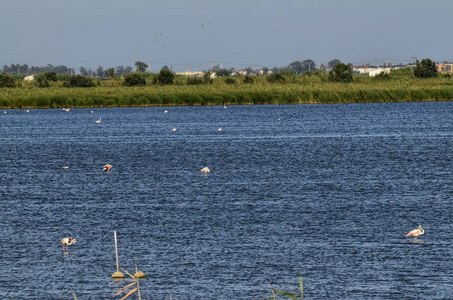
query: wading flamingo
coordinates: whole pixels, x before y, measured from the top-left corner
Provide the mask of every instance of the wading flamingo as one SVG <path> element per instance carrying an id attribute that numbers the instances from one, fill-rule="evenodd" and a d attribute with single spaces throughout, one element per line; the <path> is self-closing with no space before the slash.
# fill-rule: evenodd
<path id="1" fill-rule="evenodd" d="M 63 251 L 67 251 L 68 251 L 68 246 L 76 243 L 76 239 L 71 237 L 66 237 L 61 240 L 61 244 L 63 247 Z M 65 250 L 65 246 L 66 246 L 66 250 Z"/>
<path id="2" fill-rule="evenodd" d="M 103 166 L 103 171 L 107 172 L 108 174 L 109 172 L 112 167 L 112 165 L 108 164 L 107 164 Z"/>
<path id="3" fill-rule="evenodd" d="M 414 236 L 416 238 L 421 235 L 423 235 L 425 231 L 424 230 L 421 226 L 420 224 L 418 228 L 411 231 L 407 234 L 406 233 L 406 237 L 409 237 Z"/>
<path id="4" fill-rule="evenodd" d="M 210 173 L 210 169 L 207 167 L 205 167 L 199 171 L 204 172 L 204 176 L 206 176 L 209 171 Z"/>

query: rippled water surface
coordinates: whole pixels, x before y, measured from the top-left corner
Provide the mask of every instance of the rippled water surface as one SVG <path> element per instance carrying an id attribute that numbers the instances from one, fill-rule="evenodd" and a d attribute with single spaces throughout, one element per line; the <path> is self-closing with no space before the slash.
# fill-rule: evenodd
<path id="1" fill-rule="evenodd" d="M 73 299 L 73 291 L 80 299 L 111 299 L 113 293 L 129 282 L 112 280 L 110 276 L 116 269 L 113 231 L 117 230 L 120 266 L 134 273 L 134 260 L 149 277 L 141 281 L 141 298 L 156 299 L 239 299 L 261 299 L 271 295 L 270 286 L 285 290 L 298 290 L 298 275 L 303 274 L 305 299 L 449 299 L 453 294 L 452 200 L 453 102 L 343 105 L 189 107 L 96 109 L 93 115 L 89 109 L 53 110 L 8 111 L 0 114 L 0 298 L 8 298 L 9 292 L 17 299 Z M 404 234 L 421 224 L 427 232 L 416 240 L 404 238 Z M 78 241 L 67 254 L 62 251 L 60 238 L 74 236 Z M 109 174 L 103 173 L 102 166 L 108 162 L 114 166 Z M 207 166 L 212 170 L 203 177 L 200 169 Z M 94 123 L 101 116 L 102 124 Z"/>

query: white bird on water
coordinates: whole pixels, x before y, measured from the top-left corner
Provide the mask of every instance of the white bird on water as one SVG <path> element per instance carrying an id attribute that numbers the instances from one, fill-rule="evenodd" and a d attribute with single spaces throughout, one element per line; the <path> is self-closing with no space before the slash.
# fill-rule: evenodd
<path id="1" fill-rule="evenodd" d="M 173 128 L 172 131 L 172 132 L 176 132 L 177 130 L 177 128 Z"/>
<path id="2" fill-rule="evenodd" d="M 100 122 L 101 124 L 101 116 L 100 119 L 95 121 L 95 123 L 99 124 Z"/>
<path id="3" fill-rule="evenodd" d="M 168 110 L 165 110 L 164 112 L 165 114 L 168 113 Z"/>
<path id="4" fill-rule="evenodd" d="M 218 128 L 218 131 L 221 132 L 224 130 L 222 128 Z"/>
<path id="5" fill-rule="evenodd" d="M 66 237 L 61 240 L 61 244 L 63 247 L 63 251 L 65 251 L 65 245 L 66 247 L 66 251 L 68 251 L 68 246 L 71 245 L 75 244 L 77 240 L 74 238 L 70 237 Z"/>
<path id="6" fill-rule="evenodd" d="M 417 237 L 424 234 L 425 232 L 421 225 L 419 225 L 419 227 L 413 230 L 411 230 L 407 235 L 406 233 L 406 237 L 409 237 L 414 236 L 416 240 L 417 238 Z"/>
<path id="7" fill-rule="evenodd" d="M 204 176 L 206 176 L 208 172 L 209 174 L 210 170 L 208 167 L 205 167 L 199 171 L 204 172 Z"/>

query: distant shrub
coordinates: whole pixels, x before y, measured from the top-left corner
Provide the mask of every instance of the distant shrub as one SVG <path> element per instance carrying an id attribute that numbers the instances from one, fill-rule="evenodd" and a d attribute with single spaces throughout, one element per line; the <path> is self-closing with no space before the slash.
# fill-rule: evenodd
<path id="1" fill-rule="evenodd" d="M 194 77 L 188 77 L 186 83 L 188 85 L 199 85 L 204 83 L 203 79 L 202 78 Z"/>
<path id="2" fill-rule="evenodd" d="M 56 82 L 57 80 L 57 74 L 54 72 L 46 72 L 41 74 L 47 81 L 51 81 Z"/>
<path id="3" fill-rule="evenodd" d="M 56 74 L 57 81 L 69 81 L 69 80 L 71 76 L 67 74 Z"/>
<path id="4" fill-rule="evenodd" d="M 234 84 L 236 83 L 236 79 L 231 77 L 228 77 L 225 79 L 225 83 L 230 84 Z"/>
<path id="5" fill-rule="evenodd" d="M 243 83 L 247 84 L 251 84 L 254 83 L 255 79 L 252 76 L 246 75 L 243 78 Z"/>
<path id="6" fill-rule="evenodd" d="M 286 79 L 285 76 L 279 73 L 275 73 L 275 74 L 268 75 L 266 78 L 269 83 L 284 83 Z"/>
<path id="7" fill-rule="evenodd" d="M 162 69 L 157 76 L 157 82 L 162 85 L 169 85 L 173 84 L 174 78 L 175 78 L 175 74 L 171 71 L 170 70 Z"/>
<path id="8" fill-rule="evenodd" d="M 416 66 L 414 70 L 414 76 L 418 78 L 429 78 L 436 77 L 437 75 L 437 70 L 435 62 L 428 58 L 424 59 L 422 59 L 420 63 L 417 59 L 416 62 Z"/>
<path id="9" fill-rule="evenodd" d="M 144 86 L 146 85 L 146 81 L 145 76 L 141 73 L 133 72 L 135 73 L 129 73 L 125 75 L 124 76 L 124 80 L 123 85 L 126 86 Z"/>
<path id="10" fill-rule="evenodd" d="M 391 77 L 388 73 L 384 72 L 382 72 L 378 74 L 374 77 L 374 80 L 381 81 L 387 81 L 391 79 Z"/>
<path id="11" fill-rule="evenodd" d="M 15 83 L 14 79 L 10 75 L 4 74 L 0 74 L 0 88 L 11 87 L 15 87 Z"/>
<path id="12" fill-rule="evenodd" d="M 63 86 L 68 87 L 82 87 L 86 88 L 90 87 L 94 87 L 95 85 L 92 79 L 90 78 L 79 75 L 75 75 L 77 76 L 71 76 L 69 80 L 64 82 Z"/>
<path id="13" fill-rule="evenodd" d="M 213 79 L 209 76 L 211 76 L 211 72 L 205 72 L 204 76 L 203 74 L 203 79 L 205 83 L 211 84 L 213 83 Z"/>
<path id="14" fill-rule="evenodd" d="M 34 75 L 33 79 L 37 87 L 45 88 L 50 87 L 49 81 L 48 81 L 44 75 L 45 74 L 36 74 L 38 75 Z"/>
<path id="15" fill-rule="evenodd" d="M 346 83 L 354 81 L 353 80 L 353 72 L 351 66 L 341 63 L 339 63 L 335 65 L 335 67 L 329 73 L 329 81 L 334 82 L 342 82 Z"/>

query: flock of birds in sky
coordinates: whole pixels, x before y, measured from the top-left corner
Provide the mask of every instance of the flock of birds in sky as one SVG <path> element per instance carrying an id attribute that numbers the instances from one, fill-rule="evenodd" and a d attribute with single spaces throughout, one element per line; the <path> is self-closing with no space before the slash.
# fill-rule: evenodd
<path id="1" fill-rule="evenodd" d="M 165 37 L 164 33 L 161 32 L 156 36 L 153 38 L 153 42 L 156 43 L 164 42 L 165 40 L 164 36 Z M 203 29 L 211 25 L 211 23 L 209 22 L 205 23 L 202 23 L 200 27 L 202 29 Z M 167 48 L 167 44 L 165 43 L 164 43 L 160 45 L 160 46 L 165 49 Z"/>

